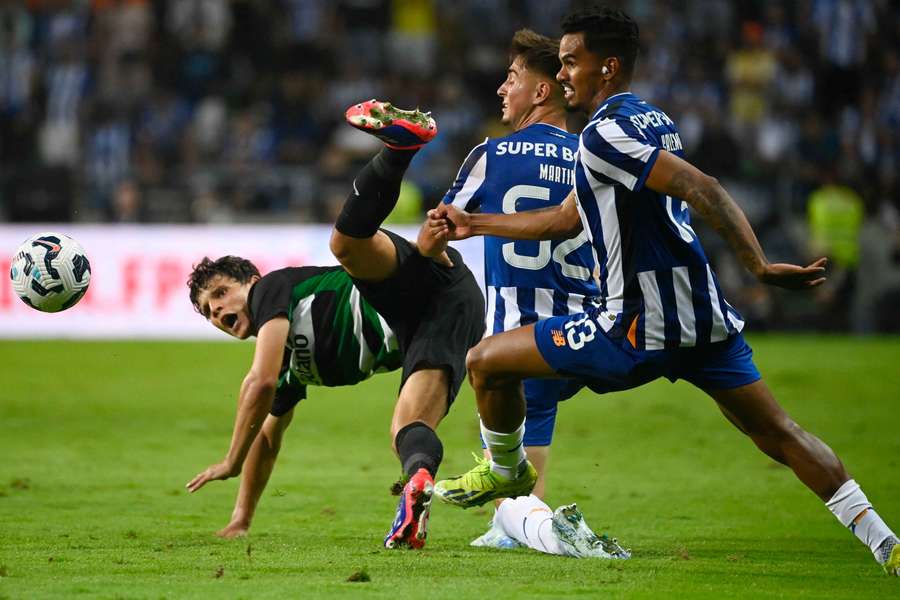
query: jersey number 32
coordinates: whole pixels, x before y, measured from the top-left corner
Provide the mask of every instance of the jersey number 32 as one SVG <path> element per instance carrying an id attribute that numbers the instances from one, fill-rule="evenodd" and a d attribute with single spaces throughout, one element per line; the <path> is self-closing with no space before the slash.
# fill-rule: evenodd
<path id="1" fill-rule="evenodd" d="M 591 276 L 590 270 L 584 266 L 572 264 L 566 261 L 566 257 L 588 241 L 586 234 L 582 231 L 578 236 L 562 242 L 552 249 L 552 242 L 548 240 L 539 241 L 538 254 L 534 256 L 518 254 L 515 250 L 514 242 L 503 244 L 502 249 L 503 258 L 510 266 L 530 270 L 540 270 L 546 267 L 551 259 L 559 264 L 562 274 L 570 278 L 587 281 Z M 508 190 L 503 198 L 502 209 L 505 214 L 511 214 L 516 213 L 516 207 L 519 199 L 525 198 L 549 201 L 551 189 L 545 187 L 526 185 L 517 185 Z"/>

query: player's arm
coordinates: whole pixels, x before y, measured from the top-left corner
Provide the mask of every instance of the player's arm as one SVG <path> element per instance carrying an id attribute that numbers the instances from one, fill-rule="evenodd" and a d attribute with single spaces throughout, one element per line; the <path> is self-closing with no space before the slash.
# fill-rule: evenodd
<path id="1" fill-rule="evenodd" d="M 267 322 L 259 329 L 253 363 L 241 386 L 237 411 L 231 443 L 227 455 L 222 462 L 212 465 L 192 479 L 186 486 L 190 492 L 195 492 L 208 482 L 212 480 L 228 479 L 241 473 L 242 466 L 251 446 L 272 406 L 282 362 L 285 344 L 289 329 L 289 323 L 286 317 L 276 317 Z"/>
<path id="2" fill-rule="evenodd" d="M 219 537 L 231 538 L 244 535 L 248 532 L 260 498 L 266 486 L 274 467 L 281 445 L 284 433 L 292 420 L 294 408 L 281 416 L 268 415 L 263 423 L 260 433 L 254 440 L 244 464 L 239 491 L 229 525 L 216 533 Z"/>
<path id="3" fill-rule="evenodd" d="M 743 211 L 716 179 L 707 175 L 686 161 L 667 151 L 660 150 L 659 155 L 648 176 L 645 185 L 656 192 L 683 199 L 708 223 L 723 237 L 735 253 L 744 267 L 764 283 L 792 289 L 805 289 L 817 286 L 826 281 L 823 275 L 826 259 L 821 258 L 806 266 L 769 262 Z"/>
<path id="4" fill-rule="evenodd" d="M 561 205 L 551 207 L 508 214 L 468 213 L 448 204 L 443 204 L 428 212 L 428 219 L 425 224 L 438 234 L 443 233 L 449 240 L 460 240 L 475 236 L 488 235 L 524 240 L 552 240 L 569 239 L 581 232 L 582 226 L 573 190 Z"/>

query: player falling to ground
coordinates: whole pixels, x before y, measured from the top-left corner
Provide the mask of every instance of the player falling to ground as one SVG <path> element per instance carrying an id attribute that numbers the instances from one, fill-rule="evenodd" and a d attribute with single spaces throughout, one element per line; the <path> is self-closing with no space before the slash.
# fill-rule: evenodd
<path id="1" fill-rule="evenodd" d="M 570 191 L 578 136 L 565 131 L 567 111 L 561 85 L 554 79 L 559 68 L 558 42 L 527 29 L 518 31 L 512 39 L 507 77 L 496 92 L 502 101 L 502 121 L 515 131 L 509 136 L 486 140 L 473 149 L 463 164 L 455 182 L 442 201 L 464 210 L 497 214 L 519 212 L 559 205 Z M 582 232 L 572 239 L 552 241 L 516 241 L 488 235 L 484 241 L 487 304 L 486 329 L 491 335 L 554 316 L 584 313 L 595 302 L 599 292 L 593 273 L 595 263 L 585 236 Z M 489 531 L 474 541 L 472 545 L 508 548 L 523 544 L 540 551 L 558 554 L 575 545 L 585 550 L 578 553 L 609 557 L 601 545 L 584 540 L 559 542 L 557 532 L 591 532 L 587 525 L 571 528 L 571 518 L 581 515 L 574 506 L 561 508 L 556 514 L 543 502 L 545 465 L 553 435 L 558 403 L 574 395 L 583 385 L 576 381 L 564 379 L 525 379 L 524 386 L 526 409 L 524 442 L 528 459 L 535 467 L 539 477 L 531 496 L 502 501 Z"/>
<path id="2" fill-rule="evenodd" d="M 397 202 L 401 179 L 418 148 L 436 135 L 435 121 L 417 111 L 400 111 L 387 104 L 371 101 L 349 108 L 346 118 L 353 125 L 386 141 L 388 145 L 360 171 L 333 231 L 330 247 L 342 266 L 285 268 L 261 276 L 253 263 L 233 256 L 201 261 L 189 279 L 191 302 L 214 326 L 239 339 L 257 337 L 252 365 L 242 384 L 232 440 L 225 459 L 198 474 L 186 486 L 193 493 L 209 481 L 243 475 L 231 521 L 218 535 L 229 537 L 245 534 L 275 463 L 284 433 L 291 421 L 295 405 L 306 396 L 307 385 L 353 385 L 378 372 L 402 368 L 402 381 L 391 424 L 392 443 L 406 477 L 395 520 L 384 542 L 386 547 L 424 546 L 434 477 L 442 458 L 442 445 L 434 430 L 448 410 L 465 376 L 465 352 L 482 338 L 484 303 L 479 287 L 457 251 L 443 247 L 425 258 L 417 245 L 379 227 Z M 418 240 L 425 247 L 434 243 L 424 229 Z"/>
<path id="3" fill-rule="evenodd" d="M 562 205 L 538 213 L 506 215 L 471 215 L 444 205 L 430 213 L 430 225 L 456 239 L 485 234 L 531 239 L 563 239 L 585 230 L 600 266 L 601 306 L 581 315 L 553 318 L 484 339 L 466 358 L 485 434 L 494 458 L 458 478 L 437 483 L 435 490 L 445 501 L 466 507 L 498 497 L 527 494 L 536 479 L 521 447 L 525 406 L 519 386 L 525 377 L 577 376 L 598 394 L 635 387 L 660 377 L 688 380 L 713 398 L 725 416 L 771 458 L 788 466 L 871 551 L 889 574 L 900 575 L 900 544 L 829 447 L 795 423 L 777 403 L 752 362 L 751 351 L 742 337 L 743 320 L 725 299 L 690 222 L 689 205 L 727 241 L 744 266 L 763 283 L 805 291 L 823 283 L 825 258 L 806 266 L 769 263 L 743 212 L 718 182 L 684 161 L 678 130 L 668 115 L 628 91 L 638 48 L 638 27 L 623 11 L 598 8 L 572 14 L 563 21 L 558 80 L 563 84 L 568 104 L 592 115 L 581 135 L 573 193 Z"/>

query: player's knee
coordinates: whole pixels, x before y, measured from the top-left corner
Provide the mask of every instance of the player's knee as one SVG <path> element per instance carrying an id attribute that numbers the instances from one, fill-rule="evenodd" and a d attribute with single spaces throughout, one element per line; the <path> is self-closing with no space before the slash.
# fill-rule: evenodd
<path id="1" fill-rule="evenodd" d="M 333 229 L 329 244 L 330 250 L 335 257 L 342 265 L 349 261 L 352 255 L 351 248 L 351 241 L 347 236 Z"/>
<path id="2" fill-rule="evenodd" d="M 487 359 L 486 353 L 483 348 L 483 343 L 479 343 L 468 351 L 466 357 L 466 368 L 470 378 L 473 380 L 473 386 L 476 379 L 481 380 L 485 374 Z"/>
<path id="3" fill-rule="evenodd" d="M 466 359 L 466 365 L 471 383 L 474 388 L 493 388 L 500 387 L 509 382 L 511 380 L 497 369 L 493 359 L 496 353 L 490 348 L 490 345 L 484 340 L 468 351 Z"/>

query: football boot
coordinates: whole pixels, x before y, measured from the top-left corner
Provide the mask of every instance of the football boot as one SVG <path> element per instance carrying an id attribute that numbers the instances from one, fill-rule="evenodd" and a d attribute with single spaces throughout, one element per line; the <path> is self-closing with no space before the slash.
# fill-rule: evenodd
<path id="1" fill-rule="evenodd" d="M 523 546 L 519 541 L 507 535 L 503 530 L 496 526 L 493 520 L 489 524 L 489 529 L 482 535 L 470 542 L 470 546 L 491 548 L 504 550 L 518 548 Z"/>
<path id="2" fill-rule="evenodd" d="M 439 481 L 435 486 L 435 492 L 444 502 L 465 508 L 482 505 L 498 498 L 525 496 L 530 494 L 537 480 L 537 473 L 531 462 L 525 461 L 521 474 L 514 479 L 510 479 L 491 471 L 491 462 L 473 453 L 477 465 L 466 473 L 455 478 Z"/>
<path id="3" fill-rule="evenodd" d="M 414 549 L 419 549 L 424 546 L 427 533 L 427 526 L 434 487 L 433 478 L 426 469 L 420 468 L 409 480 L 402 489 L 395 519 L 390 530 L 384 540 L 384 546 L 389 549 L 398 548 L 405 546 Z"/>
<path id="4" fill-rule="evenodd" d="M 434 138 L 437 133 L 437 127 L 434 119 L 427 113 L 416 110 L 404 110 L 396 108 L 391 103 L 372 100 L 356 104 L 347 109 L 345 116 L 348 123 L 352 126 L 376 137 L 391 149 L 408 150 L 420 148 Z"/>
<path id="5" fill-rule="evenodd" d="M 604 535 L 598 536 L 587 525 L 582 514 L 575 503 L 559 507 L 554 513 L 552 519 L 552 528 L 554 532 L 568 556 L 580 558 L 626 559 L 631 557 L 631 552 L 621 547 L 616 539 Z"/>
<path id="6" fill-rule="evenodd" d="M 895 537 L 890 537 L 884 541 L 879 549 L 882 560 L 882 565 L 885 571 L 889 575 L 900 577 L 900 541 Z"/>

